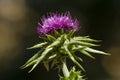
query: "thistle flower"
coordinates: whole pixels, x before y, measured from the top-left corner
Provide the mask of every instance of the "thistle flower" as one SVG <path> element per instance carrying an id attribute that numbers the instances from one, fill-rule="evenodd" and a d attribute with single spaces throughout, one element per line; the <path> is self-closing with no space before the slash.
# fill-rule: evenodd
<path id="1" fill-rule="evenodd" d="M 68 32 L 72 30 L 73 29 L 78 30 L 78 25 L 79 27 L 78 20 L 76 19 L 73 20 L 71 17 L 69 12 L 67 12 L 63 14 L 51 13 L 50 16 L 46 17 L 48 18 L 43 17 L 42 20 L 42 24 L 39 23 L 38 28 L 37 26 L 37 30 L 40 35 L 49 34 L 53 32 L 54 30 L 59 31 L 57 30 L 62 30 L 63 29 Z"/>
<path id="2" fill-rule="evenodd" d="M 80 71 L 75 71 L 75 70 L 74 66 L 69 73 L 69 71 L 66 64 L 68 58 L 82 70 L 85 71 L 84 69 L 79 62 L 79 61 L 83 61 L 81 57 L 76 55 L 76 51 L 79 51 L 80 53 L 85 55 L 94 59 L 94 58 L 91 54 L 91 53 L 95 53 L 99 54 L 110 55 L 102 51 L 96 50 L 90 47 L 95 46 L 99 46 L 94 43 L 99 42 L 98 40 L 91 39 L 87 36 L 75 36 L 74 34 L 78 29 L 79 24 L 78 23 L 77 19 L 72 19 L 69 12 L 62 14 L 56 14 L 54 13 L 50 14 L 50 16 L 46 18 L 44 17 L 42 20 L 42 24 L 39 24 L 39 26 L 37 28 L 38 33 L 41 35 L 45 35 L 47 36 L 43 36 L 42 39 L 46 39 L 42 42 L 37 44 L 27 49 L 34 49 L 38 48 L 40 50 L 30 58 L 21 68 L 25 68 L 31 66 L 33 66 L 31 70 L 28 72 L 31 72 L 38 64 L 42 62 L 48 71 L 49 69 L 49 64 L 52 67 L 56 66 L 59 70 L 62 70 L 64 77 L 60 77 L 60 80 L 85 80 L 81 75 Z M 54 30 L 57 35 L 51 35 Z M 65 33 L 64 34 L 58 31 L 65 31 Z"/>

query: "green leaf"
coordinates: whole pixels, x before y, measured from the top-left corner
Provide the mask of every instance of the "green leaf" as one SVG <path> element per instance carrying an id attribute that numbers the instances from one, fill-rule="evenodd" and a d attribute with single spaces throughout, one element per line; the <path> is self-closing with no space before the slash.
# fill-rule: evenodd
<path id="1" fill-rule="evenodd" d="M 35 64 L 36 60 L 31 61 L 30 63 L 26 64 L 21 67 L 23 69 L 30 66 Z"/>
<path id="2" fill-rule="evenodd" d="M 75 59 L 79 61 L 83 62 L 83 59 L 75 55 L 74 54 Z"/>
<path id="3" fill-rule="evenodd" d="M 31 49 L 40 48 L 46 45 L 47 43 L 48 42 L 45 42 L 37 44 L 32 47 L 26 49 Z"/>
<path id="4" fill-rule="evenodd" d="M 72 50 L 75 51 L 77 51 L 82 50 L 86 48 L 86 46 L 73 46 Z"/>
<path id="5" fill-rule="evenodd" d="M 86 42 L 78 41 L 76 41 L 70 40 L 70 44 L 72 44 L 84 46 L 89 46 L 87 47 L 94 46 L 98 46 L 98 45 Z"/>
<path id="6" fill-rule="evenodd" d="M 32 68 L 29 72 L 30 72 L 40 63 L 51 50 L 53 50 L 53 48 L 46 48 L 42 53 L 40 57 L 35 60 L 35 63 Z"/>
<path id="7" fill-rule="evenodd" d="M 61 35 L 61 36 L 48 46 L 48 48 L 51 47 L 56 47 L 62 45 L 60 44 L 64 42 L 64 35 Z"/>
<path id="8" fill-rule="evenodd" d="M 66 36 L 64 33 L 62 36 L 61 34 L 61 40 L 60 38 L 62 44 L 63 42 L 64 44 L 66 37 L 64 36 Z"/>
<path id="9" fill-rule="evenodd" d="M 68 38 L 71 38 L 75 32 L 75 29 L 74 29 L 70 31 L 67 35 Z"/>
<path id="10" fill-rule="evenodd" d="M 59 37 L 61 35 L 58 31 L 54 30 L 54 33 L 56 37 Z"/>
<path id="11" fill-rule="evenodd" d="M 33 56 L 22 66 L 20 67 L 23 69 L 29 66 L 34 64 L 35 63 L 35 59 L 37 59 L 41 54 L 43 50 L 42 49 L 39 51 Z"/>
<path id="12" fill-rule="evenodd" d="M 39 38 L 45 41 L 48 41 L 46 37 L 42 36 L 39 36 Z"/>
<path id="13" fill-rule="evenodd" d="M 73 67 L 70 72 L 70 76 L 69 79 L 72 80 L 86 80 L 82 78 L 84 77 L 82 76 L 81 75 L 81 71 L 75 71 L 75 67 Z"/>
<path id="14" fill-rule="evenodd" d="M 56 65 L 58 61 L 55 59 L 52 61 L 51 67 L 52 69 L 55 65 L 55 63 Z"/>
<path id="15" fill-rule="evenodd" d="M 66 45 L 64 45 L 64 48 L 70 59 L 77 65 L 84 71 L 85 71 L 83 67 L 77 62 L 71 53 L 68 49 Z"/>
<path id="16" fill-rule="evenodd" d="M 60 77 L 60 80 L 71 80 L 68 78 L 64 77 Z"/>
<path id="17" fill-rule="evenodd" d="M 52 59 L 56 57 L 58 55 L 56 54 L 52 55 L 47 59 Z"/>
<path id="18" fill-rule="evenodd" d="M 86 51 L 94 53 L 102 54 L 107 55 L 111 55 L 102 51 L 97 50 L 90 48 L 85 48 Z"/>
<path id="19" fill-rule="evenodd" d="M 85 36 L 86 37 L 84 37 L 78 36 L 80 37 L 75 37 L 72 39 L 78 41 L 91 42 L 100 42 L 102 40 L 97 40 L 91 39 Z"/>
<path id="20" fill-rule="evenodd" d="M 75 71 L 75 67 L 73 67 L 70 72 L 70 76 L 68 77 L 64 77 L 60 76 L 60 80 L 86 80 L 82 78 L 84 77 L 82 76 L 81 75 L 81 71 Z"/>
<path id="21" fill-rule="evenodd" d="M 69 76 L 70 80 L 76 80 L 76 78 L 80 75 L 80 71 L 75 71 L 75 67 L 74 66 L 70 72 L 70 78 Z"/>
<path id="22" fill-rule="evenodd" d="M 65 32 L 63 28 L 61 30 L 61 34 L 65 34 L 63 33 Z"/>
<path id="23" fill-rule="evenodd" d="M 44 61 L 43 63 L 47 71 L 49 71 L 49 62 L 48 61 Z"/>
<path id="24" fill-rule="evenodd" d="M 93 56 L 86 51 L 84 50 L 80 50 L 80 52 L 89 57 L 95 59 Z"/>
<path id="25" fill-rule="evenodd" d="M 51 41 L 55 41 L 56 39 L 54 36 L 46 34 L 48 40 Z"/>
<path id="26" fill-rule="evenodd" d="M 78 56 L 78 60 L 82 62 L 83 62 L 83 59 L 79 57 Z"/>
<path id="27" fill-rule="evenodd" d="M 55 41 L 48 46 L 50 48 L 51 47 L 55 47 L 59 46 L 60 42 L 61 44 L 60 40 L 57 40 Z"/>

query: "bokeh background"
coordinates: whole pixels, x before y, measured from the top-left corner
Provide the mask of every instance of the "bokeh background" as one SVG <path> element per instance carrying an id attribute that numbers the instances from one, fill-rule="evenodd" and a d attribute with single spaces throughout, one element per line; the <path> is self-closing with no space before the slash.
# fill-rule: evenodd
<path id="1" fill-rule="evenodd" d="M 20 66 L 24 64 L 36 51 L 37 50 L 26 50 L 26 48 L 31 46 L 34 44 L 39 42 L 40 40 L 36 31 L 36 27 L 38 24 L 38 22 L 43 15 L 50 12 L 56 12 L 61 13 L 66 11 L 70 11 L 72 15 L 80 21 L 80 24 L 81 28 L 78 34 L 79 35 L 89 35 L 91 38 L 103 40 L 100 44 L 102 45 L 96 49 L 102 50 L 106 52 L 111 54 L 111 56 L 95 55 L 96 59 L 97 60 L 93 60 L 84 56 L 83 55 L 84 61 L 83 66 L 86 70 L 85 74 L 85 78 L 89 78 L 86 80 L 120 80 L 120 1 L 118 0 L 0 0 L 0 80 L 58 80 L 58 76 L 57 71 L 56 69 L 51 69 L 48 73 L 41 63 L 33 72 L 29 73 L 28 72 L 29 68 L 22 70 L 21 71 Z"/>

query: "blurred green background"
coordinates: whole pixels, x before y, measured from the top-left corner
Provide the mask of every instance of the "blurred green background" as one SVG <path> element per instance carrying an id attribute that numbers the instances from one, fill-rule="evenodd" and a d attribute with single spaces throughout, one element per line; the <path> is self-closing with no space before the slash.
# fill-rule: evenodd
<path id="1" fill-rule="evenodd" d="M 48 73 L 41 63 L 32 73 L 27 73 L 30 68 L 29 68 L 22 70 L 21 71 L 20 66 L 24 64 L 36 51 L 37 50 L 26 50 L 26 49 L 34 44 L 38 43 L 40 40 L 36 31 L 36 28 L 42 16 L 50 12 L 56 12 L 61 13 L 66 11 L 70 11 L 72 16 L 76 18 L 80 21 L 81 30 L 76 34 L 81 35 L 89 35 L 91 38 L 103 40 L 100 44 L 102 45 L 96 49 L 102 50 L 106 52 L 111 54 L 111 56 L 95 55 L 96 59 L 97 60 L 93 60 L 87 57 L 83 56 L 84 60 L 83 66 L 86 70 L 87 71 L 82 74 L 87 78 L 89 78 L 86 80 L 120 80 L 120 1 L 118 0 L 0 0 L 0 80 L 58 80 L 58 76 L 57 71 L 56 69 L 51 69 Z"/>

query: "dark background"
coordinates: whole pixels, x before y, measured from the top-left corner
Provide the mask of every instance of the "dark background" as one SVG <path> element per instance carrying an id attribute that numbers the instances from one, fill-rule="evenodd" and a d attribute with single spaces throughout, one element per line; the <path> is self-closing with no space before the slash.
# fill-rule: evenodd
<path id="1" fill-rule="evenodd" d="M 120 80 L 120 68 L 119 70 L 120 64 L 120 34 L 120 1 L 118 0 L 0 0 L 0 80 L 58 80 L 59 77 L 56 69 L 51 69 L 48 73 L 42 64 L 39 65 L 33 72 L 29 73 L 26 72 L 28 72 L 30 68 L 24 69 L 25 70 L 20 69 L 20 66 L 24 64 L 36 51 L 37 50 L 26 50 L 26 48 L 32 46 L 32 45 L 37 43 L 40 41 L 37 33 L 36 28 L 42 16 L 50 12 L 54 12 L 63 13 L 67 11 L 70 11 L 72 16 L 76 18 L 80 21 L 80 26 L 81 28 L 78 34 L 79 35 L 88 35 L 92 38 L 100 40 L 102 40 L 101 45 L 100 47 L 96 48 L 97 49 L 102 50 L 106 52 L 111 54 L 111 56 L 98 55 L 94 55 L 96 58 L 96 60 L 93 60 L 87 57 L 83 56 L 84 60 L 83 66 L 86 70 L 87 71 L 82 74 L 86 76 L 84 77 L 89 79 L 86 80 Z"/>

